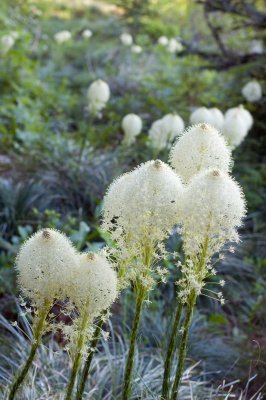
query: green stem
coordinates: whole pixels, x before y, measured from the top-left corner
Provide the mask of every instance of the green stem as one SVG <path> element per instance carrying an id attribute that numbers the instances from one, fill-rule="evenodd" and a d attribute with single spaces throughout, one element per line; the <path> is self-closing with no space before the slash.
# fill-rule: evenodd
<path id="1" fill-rule="evenodd" d="M 69 382 L 66 395 L 64 400 L 71 400 L 72 394 L 76 379 L 78 371 L 79 370 L 82 359 L 82 351 L 84 347 L 85 341 L 84 331 L 87 325 L 88 321 L 88 314 L 85 312 L 82 318 L 79 333 L 78 340 L 75 353 L 75 357 Z"/>
<path id="2" fill-rule="evenodd" d="M 138 331 L 140 319 L 141 312 L 146 292 L 145 288 L 141 285 L 138 292 L 136 303 L 135 317 L 134 318 L 130 341 L 129 353 L 128 353 L 125 371 L 124 380 L 123 392 L 122 396 L 122 400 L 128 400 L 130 395 L 131 387 L 131 381 L 134 358 L 136 339 Z"/>
<path id="3" fill-rule="evenodd" d="M 20 373 L 16 377 L 12 384 L 8 398 L 8 400 L 14 400 L 16 393 L 20 386 L 23 382 L 26 377 L 34 359 L 37 349 L 40 344 L 44 329 L 45 325 L 45 321 L 51 307 L 51 302 L 45 302 L 42 310 L 41 310 L 34 330 L 30 353 Z"/>
<path id="4" fill-rule="evenodd" d="M 90 350 L 88 355 L 83 369 L 82 374 L 78 387 L 76 395 L 76 400 L 81 400 L 82 398 L 85 387 L 86 381 L 87 380 L 91 364 L 99 339 L 100 339 L 102 327 L 104 322 L 104 318 L 101 318 L 95 330 L 94 335 L 90 343 L 91 350 Z M 102 316 L 103 317 L 107 312 L 105 311 Z"/>
<path id="5" fill-rule="evenodd" d="M 194 290 L 193 290 L 191 294 L 188 302 L 185 320 L 183 326 L 183 332 L 181 338 L 179 352 L 178 366 L 177 367 L 172 392 L 171 400 L 177 400 L 178 398 L 178 390 L 180 383 L 184 366 L 184 363 L 187 351 L 188 334 L 191 323 L 193 312 L 193 311 L 197 296 Z"/>
<path id="6" fill-rule="evenodd" d="M 170 377 L 172 360 L 176 345 L 178 330 L 179 325 L 183 307 L 182 303 L 179 302 L 176 309 L 175 317 L 172 329 L 170 340 L 168 345 L 166 357 L 164 365 L 164 373 L 162 389 L 162 400 L 168 400 L 169 398 L 169 389 Z"/>

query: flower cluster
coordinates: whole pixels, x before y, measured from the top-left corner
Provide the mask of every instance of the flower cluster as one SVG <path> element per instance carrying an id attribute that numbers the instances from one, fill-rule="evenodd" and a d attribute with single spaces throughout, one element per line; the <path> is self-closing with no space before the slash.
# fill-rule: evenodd
<path id="1" fill-rule="evenodd" d="M 142 121 L 140 117 L 138 115 L 131 113 L 123 117 L 121 125 L 124 132 L 124 135 L 123 144 L 129 146 L 135 142 L 137 136 L 141 133 L 142 127 Z"/>
<path id="2" fill-rule="evenodd" d="M 202 170 L 202 172 L 194 176 L 186 188 L 182 200 L 183 203 L 181 215 L 182 236 L 185 253 L 191 258 L 196 257 L 204 252 L 205 261 L 220 250 L 226 242 L 238 242 L 237 228 L 242 225 L 242 219 L 245 214 L 245 201 L 242 191 L 237 183 L 226 173 L 218 169 Z"/>
<path id="3" fill-rule="evenodd" d="M 259 82 L 255 80 L 248 82 L 242 89 L 242 94 L 248 102 L 255 102 L 260 100 L 262 96 L 262 90 L 261 86 Z"/>
<path id="4" fill-rule="evenodd" d="M 102 227 L 109 232 L 112 238 L 116 243 L 120 253 L 120 260 L 129 260 L 135 257 L 134 264 L 135 270 L 139 271 L 143 266 L 143 259 L 146 258 L 154 258 L 164 256 L 164 249 L 161 244 L 175 223 L 175 216 L 178 212 L 179 199 L 183 189 L 180 179 L 174 171 L 166 164 L 158 160 L 154 161 L 149 161 L 141 165 L 131 172 L 123 175 L 112 183 L 104 199 L 103 208 L 103 220 Z"/>
<path id="5" fill-rule="evenodd" d="M 227 141 L 229 146 L 233 149 L 241 144 L 251 128 L 253 124 L 253 119 L 249 111 L 245 109 L 241 104 L 240 106 L 228 109 L 225 115 L 225 120 L 223 128 L 223 134 Z"/>
<path id="6" fill-rule="evenodd" d="M 131 34 L 124 32 L 126 33 L 122 33 L 120 36 L 121 43 L 125 46 L 131 46 L 133 43 L 133 38 Z"/>
<path id="7" fill-rule="evenodd" d="M 177 136 L 181 134 L 185 127 L 183 119 L 177 114 L 167 114 L 162 118 L 154 122 L 151 127 L 149 131 L 149 143 L 151 147 L 159 151 L 167 147 Z"/>
<path id="8" fill-rule="evenodd" d="M 18 33 L 15 31 L 14 31 L 2 36 L 0 40 L 2 52 L 5 54 L 6 53 L 14 46 L 15 42 L 18 38 Z"/>
<path id="9" fill-rule="evenodd" d="M 229 172 L 231 165 L 231 153 L 228 147 L 227 147 L 224 139 L 214 127 L 206 124 L 200 124 L 188 128 L 177 140 L 170 152 L 170 163 L 181 177 L 184 183 L 187 183 L 195 175 L 202 170 L 210 168 L 219 168 L 225 172 Z"/>
<path id="10" fill-rule="evenodd" d="M 190 123 L 193 124 L 205 123 L 209 124 L 213 126 L 218 130 L 222 130 L 224 122 L 224 117 L 222 112 L 217 108 L 212 108 L 200 107 L 191 113 L 190 118 Z"/>
<path id="11" fill-rule="evenodd" d="M 88 106 L 89 111 L 93 114 L 99 114 L 102 109 L 105 108 L 106 104 L 110 98 L 110 89 L 108 84 L 104 81 L 100 79 L 99 79 L 91 83 L 91 84 L 88 89 L 87 95 L 89 103 Z"/>
<path id="12" fill-rule="evenodd" d="M 72 36 L 71 32 L 66 30 L 61 31 L 57 32 L 54 36 L 55 41 L 60 44 L 61 44 L 70 40 Z"/>

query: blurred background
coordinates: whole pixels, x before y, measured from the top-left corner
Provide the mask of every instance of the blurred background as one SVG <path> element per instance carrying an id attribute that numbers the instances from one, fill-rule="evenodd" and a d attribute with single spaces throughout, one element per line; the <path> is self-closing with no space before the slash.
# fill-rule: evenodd
<path id="1" fill-rule="evenodd" d="M 233 174 L 242 186 L 248 202 L 248 215 L 241 234 L 242 240 L 236 251 L 218 265 L 219 277 L 226 281 L 224 292 L 226 302 L 224 306 L 202 296 L 195 316 L 190 340 L 187 377 L 184 381 L 184 399 L 222 399 L 226 398 L 261 399 L 266 391 L 266 132 L 266 72 L 265 63 L 266 13 L 264 1 L 248 0 L 123 0 L 119 1 L 67 0 L 1 0 L 0 11 L 0 280 L 1 343 L 4 352 L 0 362 L 0 385 L 6 386 L 14 367 L 9 356 L 14 353 L 13 362 L 19 365 L 25 351 L 25 335 L 15 337 L 19 347 L 14 350 L 14 332 L 7 323 L 19 317 L 22 331 L 26 325 L 16 300 L 18 294 L 15 280 L 14 259 L 21 243 L 40 227 L 55 227 L 69 235 L 79 250 L 97 250 L 104 246 L 105 240 L 99 228 L 102 199 L 110 182 L 122 173 L 154 157 L 167 161 L 170 146 L 157 150 L 150 145 L 149 131 L 152 123 L 167 114 L 177 112 L 189 127 L 189 115 L 198 107 L 217 107 L 223 112 L 242 103 L 252 114 L 255 123 L 243 142 L 233 152 L 234 161 Z M 166 266 L 173 272 L 169 281 L 153 292 L 152 304 L 145 310 L 139 343 L 138 366 L 141 389 L 136 388 L 133 399 L 158 399 L 166 332 L 175 305 L 174 266 L 170 259 Z M 102 343 L 104 358 L 98 360 L 105 373 L 99 373 L 95 362 L 91 387 L 97 387 L 95 399 L 118 399 L 119 395 L 111 394 L 112 384 L 116 391 L 122 376 L 113 370 L 115 352 L 117 364 L 122 363 L 134 306 L 130 288 L 115 307 L 111 328 L 111 341 Z M 55 379 L 58 391 L 65 383 L 64 378 L 55 371 L 67 364 L 66 358 L 60 349 L 60 336 L 53 339 L 62 358 L 55 360 L 49 349 L 40 354 L 47 362 L 46 369 L 36 372 L 36 384 L 24 399 L 57 399 L 51 384 Z M 110 86 L 111 96 L 101 115 L 92 115 L 88 107 L 87 89 L 97 79 L 103 79 Z M 142 117 L 143 131 L 130 146 L 124 145 L 121 120 L 127 113 L 134 113 Z M 260 83 L 262 94 L 259 99 L 251 101 L 242 94 L 242 87 L 254 80 Z M 180 243 L 174 238 L 170 238 L 168 248 L 180 250 Z M 122 33 L 129 33 L 133 42 L 123 40 Z"/>

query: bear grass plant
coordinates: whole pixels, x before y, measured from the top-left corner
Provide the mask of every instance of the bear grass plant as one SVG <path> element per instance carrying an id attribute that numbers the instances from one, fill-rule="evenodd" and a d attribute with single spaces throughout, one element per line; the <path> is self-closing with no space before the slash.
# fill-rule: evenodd
<path id="1" fill-rule="evenodd" d="M 137 337 L 144 304 L 149 303 L 151 290 L 156 290 L 158 283 L 166 283 L 168 270 L 162 266 L 169 256 L 164 244 L 176 225 L 180 227 L 185 258 L 182 264 L 179 260 L 176 265 L 180 272 L 180 279 L 176 282 L 177 292 L 177 305 L 170 339 L 165 356 L 161 398 L 165 400 L 177 400 L 186 356 L 189 329 L 198 296 L 202 294 L 224 303 L 223 294 L 207 288 L 208 279 L 216 273 L 213 256 L 218 254 L 218 259 L 223 258 L 221 251 L 227 247 L 232 251 L 231 243 L 239 241 L 237 230 L 241 225 L 245 212 L 245 201 L 241 189 L 229 174 L 232 162 L 230 150 L 216 129 L 205 123 L 191 127 L 178 138 L 171 151 L 170 160 L 173 168 L 160 160 L 152 160 L 142 164 L 130 172 L 121 176 L 110 185 L 103 202 L 102 229 L 109 234 L 113 246 L 100 253 L 79 254 L 64 235 L 52 229 L 42 229 L 25 242 L 17 257 L 18 282 L 24 296 L 29 299 L 35 312 L 30 354 L 11 385 L 8 398 L 13 399 L 28 373 L 44 334 L 49 330 L 62 330 L 67 342 L 66 346 L 72 361 L 72 368 L 64 400 L 73 399 L 73 390 L 77 386 L 76 399 L 82 399 L 95 348 L 100 336 L 103 323 L 109 315 L 108 309 L 123 289 L 129 286 L 133 288 L 136 303 L 125 366 L 123 387 L 121 395 L 122 400 L 130 399 L 134 390 L 132 384 Z M 63 301 L 66 314 L 74 316 L 71 324 L 53 322 L 52 307 L 57 300 Z M 84 366 L 77 385 L 77 380 L 83 360 Z M 98 327 L 94 326 L 94 319 L 98 317 Z M 186 157 L 190 150 L 193 154 L 192 158 Z M 223 286 L 223 281 L 218 283 Z"/>

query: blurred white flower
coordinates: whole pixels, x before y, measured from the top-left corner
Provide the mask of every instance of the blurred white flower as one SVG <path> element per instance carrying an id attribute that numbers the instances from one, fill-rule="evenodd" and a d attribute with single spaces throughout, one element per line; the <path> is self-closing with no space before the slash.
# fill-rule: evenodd
<path id="1" fill-rule="evenodd" d="M 138 54 L 142 52 L 142 47 L 138 45 L 133 45 L 131 48 L 131 50 L 133 53 L 137 53 Z"/>
<path id="2" fill-rule="evenodd" d="M 183 45 L 177 40 L 174 38 L 170 38 L 167 47 L 168 52 L 173 53 L 177 53 L 182 51 L 183 49 Z"/>
<path id="3" fill-rule="evenodd" d="M 124 132 L 124 134 L 123 143 L 128 146 L 134 143 L 136 139 L 136 136 L 139 135 L 142 129 L 142 121 L 140 117 L 138 115 L 131 113 L 132 114 L 128 114 L 122 119 L 122 123 L 121 125 Z"/>
<path id="4" fill-rule="evenodd" d="M 6 53 L 14 46 L 15 42 L 15 37 L 14 39 L 13 35 L 9 34 L 10 35 L 5 35 L 1 37 L 1 47 L 4 53 Z"/>
<path id="5" fill-rule="evenodd" d="M 167 45 L 169 41 L 167 37 L 166 36 L 162 36 L 158 38 L 158 44 L 164 46 L 166 46 Z"/>
<path id="6" fill-rule="evenodd" d="M 240 106 L 228 109 L 225 114 L 225 119 L 223 127 L 222 132 L 225 137 L 227 141 L 229 146 L 233 149 L 238 146 L 239 146 L 246 136 L 251 128 L 253 124 L 253 119 L 251 115 L 248 110 L 246 110 L 242 105 Z"/>
<path id="7" fill-rule="evenodd" d="M 86 39 L 91 37 L 93 33 L 92 32 L 91 30 L 87 29 L 82 32 L 82 37 Z"/>
<path id="8" fill-rule="evenodd" d="M 106 105 L 110 97 L 110 89 L 108 84 L 104 81 L 100 79 L 99 79 L 91 83 L 91 84 L 88 89 L 87 95 L 89 103 L 88 105 L 89 111 L 96 114 L 102 110 Z"/>
<path id="9" fill-rule="evenodd" d="M 70 40 L 72 36 L 71 32 L 66 30 L 61 31 L 57 32 L 54 36 L 55 41 L 60 44 Z"/>
<path id="10" fill-rule="evenodd" d="M 253 40 L 252 42 L 251 40 L 250 47 L 250 53 L 253 54 L 262 54 L 264 50 L 263 41 L 261 40 Z"/>
<path id="11" fill-rule="evenodd" d="M 122 33 L 120 36 L 121 43 L 126 46 L 131 46 L 133 43 L 133 38 L 131 34 L 127 33 Z"/>
<path id="12" fill-rule="evenodd" d="M 150 146 L 159 151 L 165 148 L 180 134 L 181 134 L 184 129 L 184 122 L 182 118 L 177 114 L 167 114 L 161 119 L 155 121 L 152 125 L 149 131 L 149 136 Z"/>
<path id="13" fill-rule="evenodd" d="M 248 102 L 255 102 L 261 99 L 262 95 L 262 89 L 260 83 L 255 80 L 247 83 L 242 89 L 242 94 Z"/>
<path id="14" fill-rule="evenodd" d="M 200 107 L 193 111 L 190 116 L 190 123 L 193 124 L 207 123 L 215 127 L 216 129 L 221 130 L 223 126 L 224 121 L 224 117 L 222 112 L 217 108 L 212 108 Z"/>

